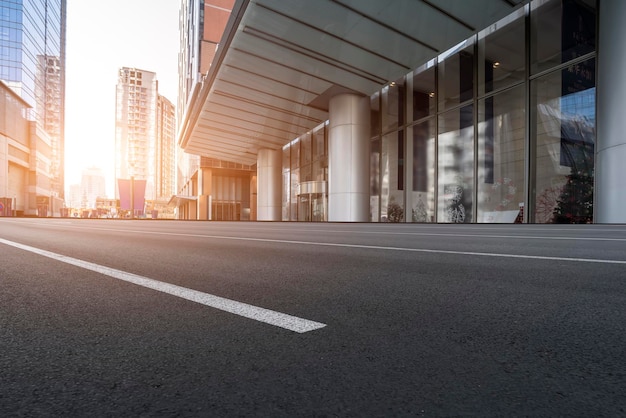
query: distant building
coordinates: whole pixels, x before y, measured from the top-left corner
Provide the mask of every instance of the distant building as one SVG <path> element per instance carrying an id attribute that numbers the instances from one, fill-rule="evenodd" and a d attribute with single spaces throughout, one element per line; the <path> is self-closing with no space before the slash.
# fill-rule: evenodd
<path id="1" fill-rule="evenodd" d="M 137 210 L 158 210 L 158 206 L 166 204 L 175 189 L 176 174 L 175 137 L 176 130 L 174 106 L 168 99 L 158 94 L 158 83 L 156 73 L 135 68 L 124 67 L 119 70 L 116 92 L 116 131 L 115 174 L 116 180 L 146 180 L 145 196 L 146 208 L 133 208 Z M 116 198 L 120 198 L 119 185 L 116 181 Z"/>
<path id="2" fill-rule="evenodd" d="M 31 109 L 29 105 L 1 81 L 0 84 L 0 216 L 37 216 L 41 217 L 60 216 L 63 205 L 63 200 L 52 193 L 51 169 L 52 141 L 45 131 L 35 122 L 29 120 L 25 117 Z"/>
<path id="3" fill-rule="evenodd" d="M 50 176 L 50 196 L 64 198 L 64 115 L 65 69 L 66 7 L 66 0 L 50 0 L 8 1 L 2 0 L 0 6 L 0 78 L 30 106 L 27 119 L 36 122 L 39 128 L 45 131 L 50 141 L 50 163 L 48 169 Z"/>
<path id="4" fill-rule="evenodd" d="M 93 209 L 97 208 L 96 202 L 98 198 L 106 198 L 106 186 L 105 177 L 102 169 L 96 167 L 92 167 L 82 171 L 80 190 L 80 208 L 87 209 Z"/>

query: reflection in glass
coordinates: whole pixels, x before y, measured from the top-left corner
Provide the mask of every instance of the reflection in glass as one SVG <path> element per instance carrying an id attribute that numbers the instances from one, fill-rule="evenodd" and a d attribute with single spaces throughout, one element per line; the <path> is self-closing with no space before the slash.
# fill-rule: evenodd
<path id="1" fill-rule="evenodd" d="M 290 171 L 283 171 L 282 176 L 282 221 L 289 221 L 290 219 Z"/>
<path id="2" fill-rule="evenodd" d="M 382 99 L 382 132 L 386 132 L 395 129 L 404 124 L 405 94 L 405 86 L 404 77 L 394 82 L 383 88 L 381 97 Z"/>
<path id="3" fill-rule="evenodd" d="M 434 60 L 420 67 L 413 72 L 412 83 L 412 120 L 416 121 L 425 117 L 434 115 L 436 111 L 435 82 L 435 62 Z"/>
<path id="4" fill-rule="evenodd" d="M 282 150 L 282 170 L 283 178 L 282 201 L 282 221 L 290 221 L 290 195 L 291 197 L 290 188 L 290 145 L 285 145 Z"/>
<path id="5" fill-rule="evenodd" d="M 488 223 L 506 223 L 521 222 L 523 218 L 522 208 L 524 204 L 525 182 L 525 100 L 524 87 L 520 86 L 515 88 L 479 101 L 478 108 L 478 160 L 477 221 Z"/>
<path id="6" fill-rule="evenodd" d="M 313 150 L 312 177 L 312 181 L 327 181 L 328 163 L 327 143 L 326 136 L 326 130 L 324 124 L 313 132 L 312 140 Z"/>
<path id="7" fill-rule="evenodd" d="M 381 167 L 381 220 L 384 222 L 404 222 L 404 194 L 403 190 L 404 176 L 404 167 L 403 163 L 404 153 L 404 148 L 403 131 L 397 131 L 384 136 L 382 140 Z"/>
<path id="8" fill-rule="evenodd" d="M 409 161 L 409 173 L 413 174 L 407 178 L 407 190 L 410 190 L 407 196 L 408 201 L 406 206 L 410 213 L 408 219 L 412 222 L 434 222 L 435 214 L 435 138 L 436 134 L 435 129 L 435 120 L 431 119 L 411 127 L 407 131 L 407 137 L 412 139 L 407 150 L 412 157 Z"/>
<path id="9" fill-rule="evenodd" d="M 474 163 L 473 104 L 444 113 L 439 116 L 438 157 L 438 210 L 437 221 L 451 223 L 472 223 Z"/>
<path id="10" fill-rule="evenodd" d="M 299 168 L 300 164 L 300 140 L 299 138 L 291 142 L 290 146 L 291 152 L 291 170 Z"/>
<path id="11" fill-rule="evenodd" d="M 438 89 L 437 93 L 440 110 L 445 110 L 472 99 L 474 92 L 474 44 L 472 40 L 468 40 L 444 54 L 439 58 L 438 71 Z"/>
<path id="12" fill-rule="evenodd" d="M 595 58 L 533 80 L 531 86 L 531 109 L 533 109 L 531 129 L 533 129 L 535 166 L 533 191 L 535 208 L 534 221 L 540 223 L 587 223 L 593 220 L 593 187 L 595 132 Z"/>
<path id="13" fill-rule="evenodd" d="M 291 180 L 290 193 L 290 221 L 298 221 L 298 195 L 300 183 L 300 174 L 299 169 L 292 169 L 290 173 Z"/>
<path id="14" fill-rule="evenodd" d="M 380 218 L 380 192 L 381 188 L 380 183 L 380 172 L 381 150 L 381 140 L 379 136 L 371 141 L 370 158 L 370 221 L 375 222 L 379 222 Z"/>
<path id="15" fill-rule="evenodd" d="M 525 14 L 523 8 L 514 13 L 478 34 L 478 65 L 479 91 L 480 95 L 524 81 L 525 77 Z"/>
<path id="16" fill-rule="evenodd" d="M 300 165 L 303 166 L 307 164 L 310 164 L 312 156 L 311 133 L 306 133 L 300 137 L 301 149 L 301 156 L 300 154 L 301 160 Z"/>
<path id="17" fill-rule="evenodd" d="M 594 51 L 596 46 L 596 26 L 597 0 L 550 0 L 532 3 L 530 20 L 531 24 L 530 46 L 531 50 L 531 73 L 534 74 Z"/>
<path id="18" fill-rule="evenodd" d="M 379 136 L 381 132 L 381 125 L 380 98 L 380 93 L 376 92 L 371 96 L 370 101 L 370 133 L 371 137 Z"/>

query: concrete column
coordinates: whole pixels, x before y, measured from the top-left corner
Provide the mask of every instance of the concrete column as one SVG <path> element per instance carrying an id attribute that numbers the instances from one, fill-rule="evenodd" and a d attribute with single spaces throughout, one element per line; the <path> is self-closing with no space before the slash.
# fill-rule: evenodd
<path id="1" fill-rule="evenodd" d="M 328 215 L 328 220 L 332 222 L 368 222 L 370 218 L 370 119 L 369 98 L 353 94 L 340 94 L 331 99 L 329 105 L 329 141 L 328 150 L 329 154 Z"/>
<path id="2" fill-rule="evenodd" d="M 596 128 L 597 136 L 596 147 L 594 223 L 626 223 L 626 190 L 623 185 L 626 174 L 626 126 L 624 111 L 626 92 L 626 27 L 623 19 L 626 14 L 626 0 L 602 0 L 599 4 L 599 33 L 597 71 L 597 101 Z"/>
<path id="3" fill-rule="evenodd" d="M 282 150 L 260 149 L 257 158 L 257 220 L 262 221 L 280 221 L 282 209 L 282 193 L 281 189 L 282 177 Z"/>
<path id="4" fill-rule="evenodd" d="M 198 220 L 210 220 L 209 212 L 210 214 L 210 200 L 212 180 L 212 168 L 199 168 L 198 173 L 198 189 L 197 212 Z"/>

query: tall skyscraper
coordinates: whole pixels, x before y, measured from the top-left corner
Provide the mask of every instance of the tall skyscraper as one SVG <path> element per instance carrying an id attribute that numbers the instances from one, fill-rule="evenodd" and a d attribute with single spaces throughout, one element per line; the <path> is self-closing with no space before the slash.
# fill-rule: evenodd
<path id="1" fill-rule="evenodd" d="M 64 193 L 64 125 L 65 67 L 66 5 L 66 0 L 0 0 L 0 79 L 32 107 L 28 118 L 33 121 L 48 134 L 51 143 L 50 164 L 50 188 L 53 195 L 63 198 Z"/>
<path id="2" fill-rule="evenodd" d="M 156 73 L 135 68 L 124 67 L 119 70 L 116 92 L 116 132 L 115 171 L 116 179 L 146 180 L 145 200 L 154 201 L 171 198 L 175 183 L 175 108 L 169 100 L 158 94 L 158 83 Z M 116 183 L 116 196 L 119 197 L 118 185 Z"/>

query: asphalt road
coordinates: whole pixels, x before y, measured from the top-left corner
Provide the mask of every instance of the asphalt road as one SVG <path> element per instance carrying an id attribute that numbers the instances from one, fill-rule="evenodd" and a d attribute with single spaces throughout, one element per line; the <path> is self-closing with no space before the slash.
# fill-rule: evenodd
<path id="1" fill-rule="evenodd" d="M 505 417 L 516 416 L 626 416 L 626 225 L 441 225 L 257 223 L 0 218 L 0 416 L 127 417 L 331 416 L 348 417 L 449 416 Z"/>

